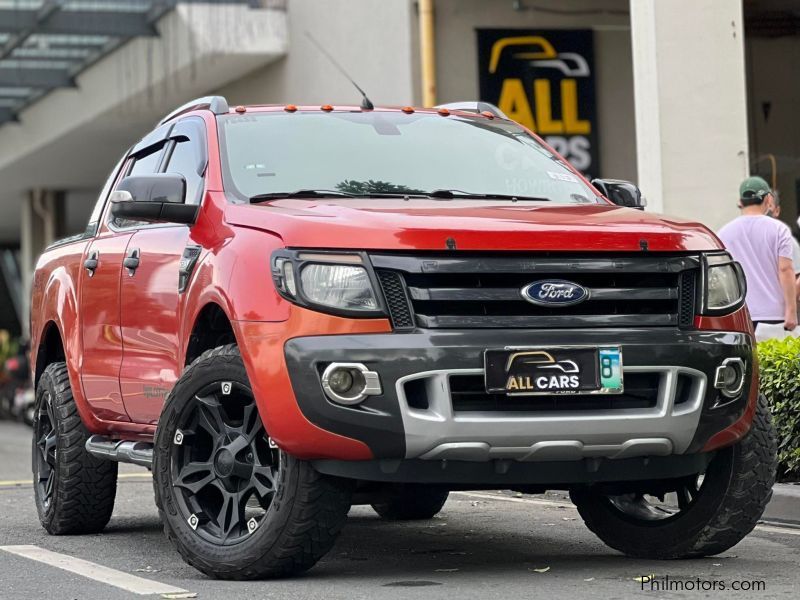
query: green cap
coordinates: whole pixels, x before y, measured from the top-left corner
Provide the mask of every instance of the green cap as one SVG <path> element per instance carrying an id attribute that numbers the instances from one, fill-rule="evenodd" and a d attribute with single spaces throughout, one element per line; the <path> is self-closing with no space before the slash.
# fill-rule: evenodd
<path id="1" fill-rule="evenodd" d="M 772 191 L 769 185 L 762 177 L 756 176 L 751 176 L 743 181 L 740 186 L 740 198 L 743 200 L 752 200 L 757 198 L 761 200 Z"/>

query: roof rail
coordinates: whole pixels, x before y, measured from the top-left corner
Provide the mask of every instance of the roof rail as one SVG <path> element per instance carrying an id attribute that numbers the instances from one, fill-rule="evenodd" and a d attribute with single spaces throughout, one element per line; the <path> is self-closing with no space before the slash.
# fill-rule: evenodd
<path id="1" fill-rule="evenodd" d="M 184 113 L 195 110 L 204 109 L 208 109 L 216 115 L 227 114 L 229 111 L 229 106 L 226 99 L 222 96 L 207 96 L 195 99 L 182 105 L 171 112 L 158 123 L 160 125 Z"/>
<path id="2" fill-rule="evenodd" d="M 434 108 L 439 109 L 445 108 L 449 110 L 454 110 L 477 113 L 488 112 L 499 118 L 508 119 L 508 117 L 496 106 L 488 102 L 476 101 L 466 101 L 462 102 L 454 102 L 435 106 Z"/>

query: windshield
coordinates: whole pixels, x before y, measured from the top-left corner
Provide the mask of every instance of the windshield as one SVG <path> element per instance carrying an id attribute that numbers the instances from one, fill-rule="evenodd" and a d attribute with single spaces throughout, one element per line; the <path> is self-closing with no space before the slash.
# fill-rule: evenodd
<path id="1" fill-rule="evenodd" d="M 441 116 L 434 113 L 405 113 L 397 111 L 286 113 L 282 112 L 224 116 L 219 118 L 225 188 L 241 201 L 266 194 L 289 193 L 299 190 L 327 190 L 360 196 L 375 194 L 423 194 L 438 190 L 484 195 L 522 196 L 562 203 L 599 203 L 595 193 L 561 161 L 518 125 L 505 120 L 476 117 Z"/>

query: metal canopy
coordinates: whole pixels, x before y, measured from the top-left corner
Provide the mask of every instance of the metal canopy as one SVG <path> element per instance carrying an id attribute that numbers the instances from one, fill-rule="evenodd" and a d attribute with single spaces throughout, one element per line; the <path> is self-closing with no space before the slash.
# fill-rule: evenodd
<path id="1" fill-rule="evenodd" d="M 54 89 L 62 87 L 74 87 L 76 75 L 129 39 L 139 36 L 157 36 L 158 32 L 155 26 L 156 21 L 181 2 L 199 2 L 225 4 L 235 3 L 262 6 L 262 0 L 0 0 L 0 124 L 17 119 L 16 115 L 24 108 Z"/>

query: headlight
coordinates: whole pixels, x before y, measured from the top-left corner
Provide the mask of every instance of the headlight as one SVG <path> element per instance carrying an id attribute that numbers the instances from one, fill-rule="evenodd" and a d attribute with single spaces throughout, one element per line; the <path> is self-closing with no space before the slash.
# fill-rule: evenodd
<path id="1" fill-rule="evenodd" d="M 705 255 L 705 274 L 704 313 L 711 314 L 726 312 L 740 304 L 744 299 L 746 287 L 743 273 L 740 266 L 727 254 Z"/>
<path id="2" fill-rule="evenodd" d="M 272 275 L 278 292 L 287 299 L 297 304 L 325 312 L 360 317 L 371 317 L 383 315 L 380 303 L 373 287 L 373 278 L 363 256 L 356 253 L 335 253 L 308 251 L 279 250 L 272 257 Z"/>
<path id="3" fill-rule="evenodd" d="M 301 269 L 301 284 L 303 292 L 307 299 L 315 304 L 348 310 L 376 310 L 378 306 L 367 272 L 363 267 L 348 265 L 322 264 L 308 264 Z"/>

